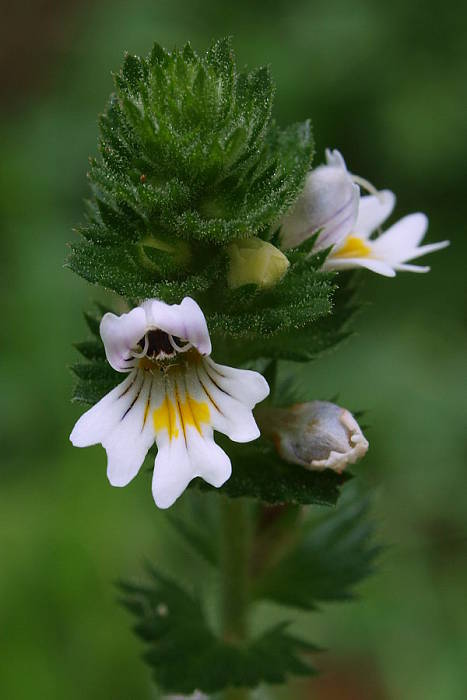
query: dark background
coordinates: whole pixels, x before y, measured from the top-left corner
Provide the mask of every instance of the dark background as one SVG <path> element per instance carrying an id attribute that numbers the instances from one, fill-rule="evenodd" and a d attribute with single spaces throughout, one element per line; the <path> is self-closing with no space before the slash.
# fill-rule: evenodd
<path id="1" fill-rule="evenodd" d="M 270 63 L 277 83 L 276 116 L 281 123 L 313 118 L 318 163 L 326 146 L 341 148 L 351 170 L 397 192 L 397 217 L 419 209 L 431 218 L 427 242 L 451 238 L 452 247 L 430 257 L 430 275 L 401 274 L 391 280 L 367 273 L 363 295 L 369 303 L 358 320 L 358 335 L 334 354 L 304 371 L 316 398 L 335 396 L 349 409 L 368 409 L 370 452 L 357 473 L 373 494 L 373 511 L 380 539 L 391 545 L 382 558 L 379 572 L 359 589 L 360 601 L 350 605 L 333 605 L 303 621 L 315 641 L 331 650 L 317 659 L 326 672 L 317 682 L 297 684 L 285 696 L 335 700 L 464 700 L 467 690 L 467 572 L 465 320 L 464 282 L 467 247 L 465 217 L 467 7 L 454 2 L 392 0 L 237 2 L 186 0 L 90 2 L 22 1 L 2 7 L 0 88 L 2 143 L 0 178 L 2 241 L 0 261 L 1 322 L 0 641 L 0 696 L 5 699 L 130 700 L 156 697 L 125 612 L 115 604 L 114 580 L 139 570 L 143 555 L 158 558 L 167 535 L 163 515 L 153 506 L 147 477 L 141 476 L 125 490 L 113 489 L 107 484 L 103 449 L 73 450 L 67 437 L 81 409 L 68 403 L 72 380 L 67 366 L 76 358 L 70 343 L 86 336 L 81 310 L 90 307 L 97 291 L 61 267 L 72 228 L 82 217 L 87 156 L 96 152 L 97 116 L 112 88 L 110 71 L 118 69 L 124 51 L 146 53 L 155 39 L 169 48 L 190 40 L 199 51 L 214 38 L 231 33 L 240 66 Z"/>

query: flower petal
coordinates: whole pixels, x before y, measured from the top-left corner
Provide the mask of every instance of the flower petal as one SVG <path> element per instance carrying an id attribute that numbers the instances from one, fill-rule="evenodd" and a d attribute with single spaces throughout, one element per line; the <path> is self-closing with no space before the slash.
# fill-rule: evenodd
<path id="1" fill-rule="evenodd" d="M 344 159 L 341 153 L 338 149 L 332 149 L 326 148 L 325 153 L 326 163 L 328 166 L 339 167 L 347 171 L 347 167 Z"/>
<path id="2" fill-rule="evenodd" d="M 153 385 L 153 376 L 140 370 L 139 374 L 143 375 L 140 390 L 132 405 L 128 408 L 124 416 L 114 430 L 105 437 L 102 442 L 108 457 L 107 476 L 112 486 L 125 487 L 136 475 L 144 461 L 147 453 L 155 441 L 155 432 L 150 416 L 151 396 L 154 392 Z"/>
<path id="3" fill-rule="evenodd" d="M 314 247 L 314 251 L 322 250 L 332 245 L 337 246 L 344 240 L 347 235 L 355 226 L 359 209 L 360 192 L 359 187 L 355 184 L 352 185 L 348 198 L 342 205 L 325 224 L 318 238 Z"/>
<path id="4" fill-rule="evenodd" d="M 116 370 L 120 372 L 130 371 L 135 363 L 134 359 L 129 355 L 130 350 L 136 346 L 138 342 L 144 335 L 146 331 L 146 315 L 142 307 L 136 307 L 129 312 L 118 316 L 112 313 L 106 313 L 103 317 L 100 324 L 100 332 L 104 345 L 107 359 L 110 365 Z"/>
<path id="5" fill-rule="evenodd" d="M 445 240 L 447 241 L 443 241 L 431 244 L 427 244 L 414 249 L 411 253 L 410 251 L 405 259 L 407 261 L 408 261 L 445 248 L 450 245 L 450 241 Z"/>
<path id="6" fill-rule="evenodd" d="M 333 258 L 331 254 L 326 260 L 323 266 L 322 270 L 333 270 L 337 271 L 362 267 L 387 277 L 394 277 L 395 275 L 394 269 L 388 264 L 382 261 L 368 257 L 362 258 Z"/>
<path id="7" fill-rule="evenodd" d="M 374 231 L 378 229 L 381 225 L 390 215 L 394 208 L 396 199 L 394 193 L 388 190 L 384 190 L 375 195 L 361 196 L 359 205 L 358 216 L 354 229 L 355 233 L 366 240 Z"/>
<path id="8" fill-rule="evenodd" d="M 373 255 L 379 259 L 383 259 L 390 263 L 394 263 L 405 262 L 410 254 L 412 254 L 425 235 L 428 225 L 428 219 L 423 213 L 415 213 L 404 217 L 398 221 L 373 242 Z"/>
<path id="9" fill-rule="evenodd" d="M 231 476 L 231 465 L 230 460 L 223 450 L 210 438 L 202 438 L 194 428 L 190 427 L 185 438 L 181 432 L 178 437 L 172 439 L 159 448 L 155 461 L 152 485 L 152 490 L 155 503 L 159 508 L 169 508 L 184 491 L 193 478 L 200 476 L 213 486 L 220 487 Z"/>
<path id="10" fill-rule="evenodd" d="M 70 439 L 74 446 L 83 447 L 99 443 L 106 449 L 108 460 L 107 472 L 110 483 L 115 486 L 124 486 L 136 476 L 147 453 L 154 441 L 154 430 L 147 419 L 152 381 L 152 376 L 140 370 L 135 370 L 128 378 L 109 393 L 79 419 L 70 435 Z"/>
<path id="11" fill-rule="evenodd" d="M 253 370 L 239 369 L 217 364 L 210 357 L 204 359 L 204 365 L 209 367 L 209 373 L 220 387 L 232 397 L 237 399 L 251 408 L 266 398 L 269 394 L 270 390 L 267 382 L 262 375 Z"/>
<path id="12" fill-rule="evenodd" d="M 211 427 L 207 428 L 202 438 L 191 426 L 187 435 L 187 442 L 188 452 L 191 458 L 193 466 L 196 470 L 197 475 L 201 477 L 209 484 L 217 488 L 221 487 L 230 477 L 232 472 L 231 462 L 228 456 L 221 447 L 216 444 L 213 438 L 213 433 Z"/>
<path id="13" fill-rule="evenodd" d="M 70 436 L 71 443 L 77 447 L 85 447 L 100 443 L 105 436 L 117 426 L 123 415 L 135 398 L 138 388 L 138 373 L 135 369 L 125 380 L 106 395 L 96 404 L 79 418 Z"/>
<path id="14" fill-rule="evenodd" d="M 431 268 L 428 266 L 423 266 L 413 265 L 400 263 L 394 265 L 394 269 L 397 271 L 413 272 L 418 273 L 425 273 L 429 272 Z"/>
<path id="15" fill-rule="evenodd" d="M 169 441 L 161 447 L 159 447 L 155 462 L 152 483 L 152 490 L 154 501 L 159 508 L 167 508 L 171 506 L 184 491 L 194 476 L 192 465 L 183 439 L 177 438 Z"/>
<path id="16" fill-rule="evenodd" d="M 211 350 L 211 343 L 205 317 L 198 304 L 191 297 L 185 297 L 180 304 L 169 305 L 157 300 L 149 300 L 143 303 L 142 307 L 145 311 L 148 327 L 157 328 L 169 334 L 190 342 L 202 355 L 209 354 Z"/>
<path id="17" fill-rule="evenodd" d="M 174 378 L 168 378 L 166 384 L 165 404 L 161 405 L 162 415 L 167 415 L 167 422 L 155 420 L 158 452 L 155 462 L 153 482 L 153 495 L 157 506 L 167 508 L 180 496 L 193 478 L 200 476 L 215 487 L 219 487 L 230 477 L 231 471 L 230 460 L 223 450 L 214 442 L 210 418 L 210 411 L 207 405 L 198 401 L 187 389 L 184 378 L 181 373 Z"/>
<path id="18" fill-rule="evenodd" d="M 282 220 L 281 231 L 281 247 L 286 249 L 298 246 L 316 232 L 322 229 L 315 246 L 316 251 L 332 245 L 337 245 L 350 232 L 356 221 L 359 203 L 359 187 L 352 181 L 352 177 L 347 171 L 344 160 L 339 152 L 326 150 L 327 164 L 318 167 L 310 172 L 306 179 L 303 192 L 293 206 Z"/>
<path id="19" fill-rule="evenodd" d="M 260 434 L 251 409 L 254 404 L 250 405 L 236 398 L 225 388 L 220 385 L 220 376 L 212 370 L 206 360 L 196 368 L 196 379 L 190 378 L 191 391 L 200 393 L 203 400 L 208 402 L 210 409 L 210 421 L 212 426 L 236 442 L 247 442 L 258 438 Z"/>

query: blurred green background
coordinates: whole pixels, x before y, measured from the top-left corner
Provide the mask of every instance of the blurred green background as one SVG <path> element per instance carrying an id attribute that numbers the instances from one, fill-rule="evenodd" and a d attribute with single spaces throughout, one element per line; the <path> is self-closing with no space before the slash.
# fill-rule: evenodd
<path id="1" fill-rule="evenodd" d="M 124 490 L 107 485 L 103 449 L 73 450 L 67 437 L 82 408 L 69 404 L 72 379 L 67 366 L 76 358 L 71 343 L 87 335 L 81 311 L 90 307 L 97 291 L 61 267 L 72 228 L 82 217 L 87 156 L 96 152 L 97 116 L 112 88 L 110 71 L 118 69 L 124 51 L 146 53 L 155 39 L 169 48 L 191 40 L 196 49 L 205 49 L 212 38 L 232 34 L 239 64 L 271 64 L 277 84 L 276 117 L 281 123 L 313 118 L 319 162 L 327 145 L 341 149 L 351 170 L 398 194 L 397 217 L 419 209 L 430 215 L 429 242 L 450 237 L 452 247 L 432 257 L 430 275 L 400 275 L 394 280 L 366 274 L 364 292 L 368 307 L 358 320 L 358 335 L 334 354 L 305 370 L 316 397 L 336 396 L 344 407 L 368 410 L 370 453 L 357 472 L 372 492 L 379 539 L 390 545 L 376 575 L 360 587 L 358 603 L 329 606 L 309 619 L 313 640 L 331 651 L 316 660 L 325 672 L 316 682 L 294 685 L 289 696 L 322 700 L 463 700 L 467 695 L 467 648 L 466 367 L 464 286 L 467 233 L 465 223 L 467 140 L 465 135 L 467 56 L 467 7 L 454 2 L 343 0 L 246 1 L 152 0 L 81 2 L 74 0 L 22 0 L 2 10 L 1 122 L 3 141 L 0 183 L 2 246 L 0 284 L 2 303 L 1 346 L 0 617 L 0 697 L 8 700 L 149 699 L 155 694 L 125 613 L 116 603 L 115 579 L 139 571 L 143 556 L 158 557 L 165 520 L 153 505 L 147 478 L 142 476 Z"/>

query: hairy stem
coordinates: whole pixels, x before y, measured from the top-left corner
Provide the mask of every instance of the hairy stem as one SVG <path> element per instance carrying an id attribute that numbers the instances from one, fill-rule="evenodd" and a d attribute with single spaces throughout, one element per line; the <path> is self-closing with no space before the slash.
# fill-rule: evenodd
<path id="1" fill-rule="evenodd" d="M 240 644 L 246 640 L 248 635 L 249 573 L 249 563 L 251 540 L 251 529 L 250 514 L 248 504 L 245 500 L 239 498 L 231 499 L 225 498 L 221 504 L 221 609 L 222 633 L 225 640 L 235 644 Z M 225 691 L 223 695 L 224 700 L 246 700 L 249 694 L 246 688 L 230 688 Z"/>

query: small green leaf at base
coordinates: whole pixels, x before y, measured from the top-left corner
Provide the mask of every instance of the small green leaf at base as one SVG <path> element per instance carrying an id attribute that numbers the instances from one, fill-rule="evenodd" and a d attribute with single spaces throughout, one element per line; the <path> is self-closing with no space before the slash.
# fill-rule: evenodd
<path id="1" fill-rule="evenodd" d="M 306 610 L 314 610 L 323 602 L 348 600 L 354 597 L 354 587 L 373 572 L 376 558 L 380 552 L 380 548 L 373 543 L 373 525 L 368 516 L 368 501 L 361 497 L 344 500 L 339 504 L 338 508 L 319 517 L 309 516 L 300 534 L 300 539 L 291 551 L 272 567 L 265 570 L 255 589 L 255 599 L 267 599 L 276 603 Z"/>
<path id="2" fill-rule="evenodd" d="M 190 695 L 195 689 L 211 695 L 228 687 L 255 687 L 261 683 L 284 683 L 289 676 L 310 676 L 314 671 L 309 660 L 310 653 L 318 650 L 313 645 L 297 638 L 288 632 L 286 624 L 280 624 L 268 630 L 260 636 L 240 644 L 233 644 L 215 635 L 209 626 L 200 601 L 176 582 L 151 569 L 149 583 L 144 585 L 120 584 L 123 604 L 136 619 L 135 632 L 142 639 L 146 646 L 145 660 L 152 670 L 155 682 L 166 693 Z"/>

